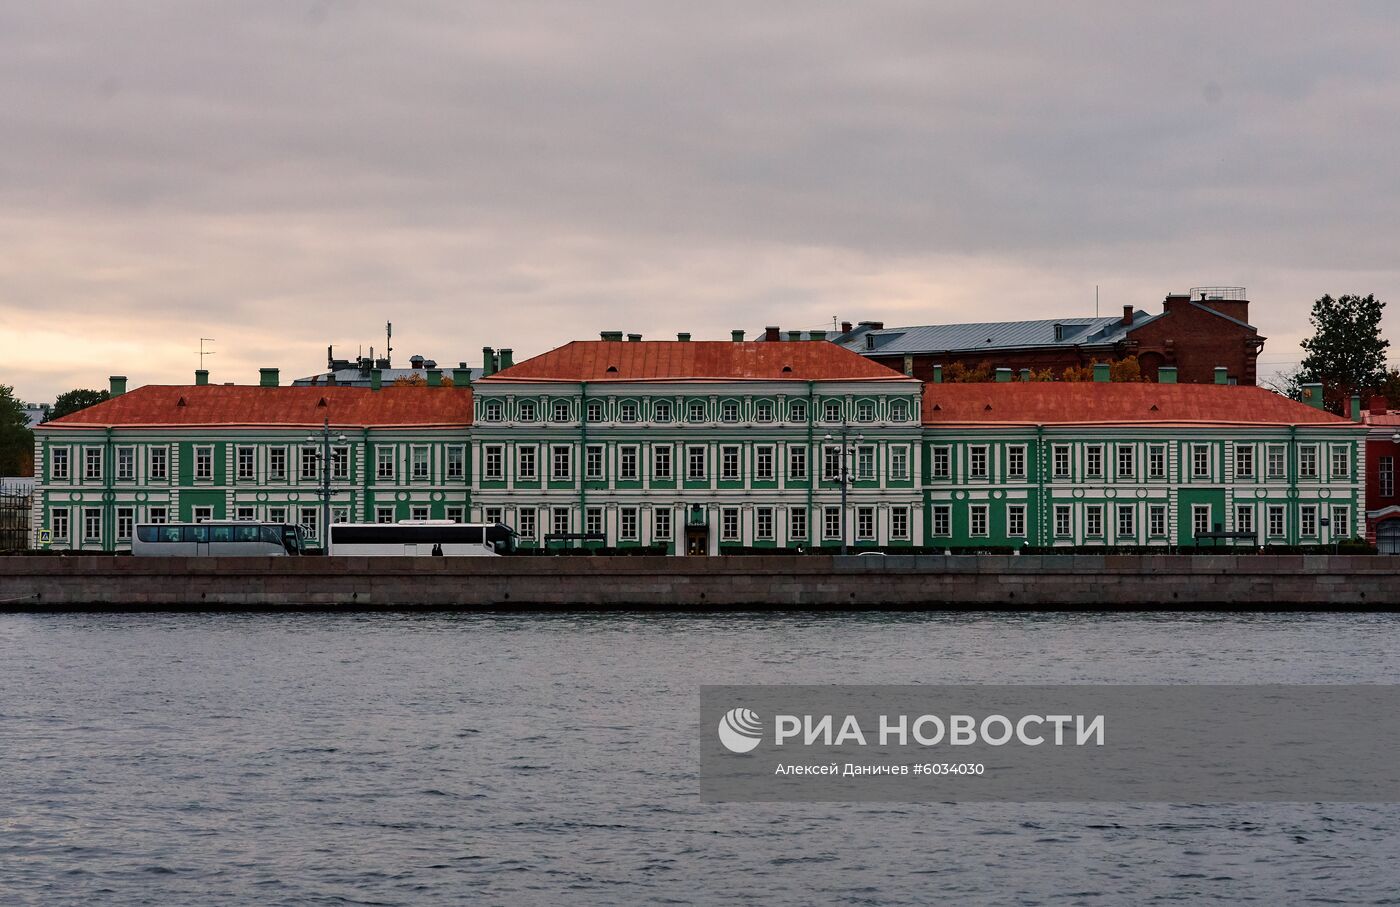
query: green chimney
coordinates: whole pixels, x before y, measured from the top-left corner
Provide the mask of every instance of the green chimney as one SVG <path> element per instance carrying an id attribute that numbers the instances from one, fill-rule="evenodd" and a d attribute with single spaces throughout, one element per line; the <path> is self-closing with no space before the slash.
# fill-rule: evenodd
<path id="1" fill-rule="evenodd" d="M 279 385 L 279 370 L 276 368 L 260 368 L 260 386 L 265 387 L 275 387 Z"/>
<path id="2" fill-rule="evenodd" d="M 1317 409 L 1325 409 L 1323 390 L 1323 385 L 1320 383 L 1306 383 L 1301 386 L 1303 402 Z"/>
<path id="3" fill-rule="evenodd" d="M 1158 370 L 1158 384 L 1174 384 L 1178 383 L 1178 371 L 1176 366 L 1160 366 Z"/>
<path id="4" fill-rule="evenodd" d="M 205 369 L 197 369 L 195 372 L 195 384 L 198 386 L 205 386 L 209 384 L 209 372 Z"/>
<path id="5" fill-rule="evenodd" d="M 1093 366 L 1093 382 L 1104 383 L 1111 381 L 1111 376 L 1110 365 L 1107 363 L 1095 363 Z"/>
<path id="6" fill-rule="evenodd" d="M 1213 372 L 1214 376 L 1214 383 L 1217 385 L 1226 385 L 1229 383 L 1228 370 L 1226 367 L 1215 367 Z"/>
<path id="7" fill-rule="evenodd" d="M 126 392 L 127 380 L 127 376 L 110 376 L 109 381 L 110 387 L 109 396 L 114 398 L 122 395 Z"/>

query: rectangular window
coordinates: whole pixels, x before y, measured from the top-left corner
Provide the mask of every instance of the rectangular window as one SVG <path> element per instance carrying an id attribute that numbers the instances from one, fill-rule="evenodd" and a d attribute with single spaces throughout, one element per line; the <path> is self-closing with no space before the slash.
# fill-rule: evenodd
<path id="1" fill-rule="evenodd" d="M 951 535 L 951 505 L 940 504 L 932 506 L 932 535 L 945 537 Z"/>
<path id="2" fill-rule="evenodd" d="M 65 448 L 56 448 L 51 451 L 51 474 L 53 479 L 58 480 L 65 480 L 69 478 L 69 449 Z"/>
<path id="3" fill-rule="evenodd" d="M 236 450 L 236 477 L 240 480 L 250 480 L 255 478 L 255 465 L 254 448 L 246 446 L 239 446 Z"/>
<path id="4" fill-rule="evenodd" d="M 131 480 L 135 477 L 134 473 L 135 447 L 126 446 L 116 448 L 116 480 Z"/>
<path id="5" fill-rule="evenodd" d="M 430 511 L 428 506 L 412 506 L 410 509 L 410 519 L 416 521 L 425 521 L 429 519 L 430 515 Z"/>
<path id="6" fill-rule="evenodd" d="M 988 474 L 988 447 L 984 445 L 976 445 L 969 448 L 968 474 L 970 478 L 986 478 Z"/>
<path id="7" fill-rule="evenodd" d="M 706 415 L 706 408 L 704 403 L 699 401 L 691 401 L 688 406 L 687 415 L 688 421 L 695 423 L 704 422 Z"/>
<path id="8" fill-rule="evenodd" d="M 537 525 L 537 512 L 535 508 L 520 508 L 517 514 L 517 530 L 521 539 L 532 540 L 536 539 Z"/>
<path id="9" fill-rule="evenodd" d="M 315 540 L 319 538 L 319 510 L 315 507 L 301 507 L 299 513 L 299 522 L 309 540 Z"/>
<path id="10" fill-rule="evenodd" d="M 345 507 L 333 507 L 330 512 L 331 524 L 345 524 L 350 523 L 349 508 Z"/>
<path id="11" fill-rule="evenodd" d="M 823 450 L 823 480 L 834 481 L 842 479 L 842 448 L 834 445 L 826 445 Z"/>
<path id="12" fill-rule="evenodd" d="M 890 537 L 895 540 L 906 540 L 910 538 L 910 508 L 903 506 L 895 506 L 890 509 Z"/>
<path id="13" fill-rule="evenodd" d="M 658 423 L 668 423 L 672 421 L 672 414 L 671 403 L 668 401 L 657 401 L 654 405 L 654 421 Z"/>
<path id="14" fill-rule="evenodd" d="M 331 460 L 332 478 L 336 480 L 346 480 L 349 476 L 349 469 L 350 455 L 349 448 L 344 446 L 331 447 Z"/>
<path id="15" fill-rule="evenodd" d="M 391 446 L 381 446 L 376 448 L 376 478 L 386 480 L 393 479 L 395 471 L 395 448 Z"/>
<path id="16" fill-rule="evenodd" d="M 1316 505 L 1302 505 L 1299 510 L 1300 522 L 1300 535 L 1306 537 L 1314 537 L 1318 535 L 1318 509 Z"/>
<path id="17" fill-rule="evenodd" d="M 807 419 L 807 407 L 805 401 L 794 401 L 789 404 L 789 420 L 793 422 L 805 422 Z"/>
<path id="18" fill-rule="evenodd" d="M 1210 505 L 1192 505 L 1192 517 L 1193 537 L 1199 537 L 1212 530 L 1211 521 L 1211 510 Z"/>
<path id="19" fill-rule="evenodd" d="M 1350 463 L 1349 450 L 1346 446 L 1333 445 L 1331 449 L 1331 466 L 1330 475 L 1332 479 L 1346 479 L 1350 477 Z"/>
<path id="20" fill-rule="evenodd" d="M 1148 446 L 1148 478 L 1159 479 L 1166 477 L 1166 446 L 1158 444 Z"/>
<path id="21" fill-rule="evenodd" d="M 657 446 L 653 448 L 653 478 L 657 480 L 668 481 L 673 479 L 672 447 L 668 446 Z"/>
<path id="22" fill-rule="evenodd" d="M 282 526 L 287 524 L 287 509 L 284 507 L 270 507 L 268 510 L 268 521 Z"/>
<path id="23" fill-rule="evenodd" d="M 668 508 L 659 508 L 653 511 L 653 538 L 657 541 L 669 541 L 672 537 L 672 511 Z"/>
<path id="24" fill-rule="evenodd" d="M 1132 445 L 1119 444 L 1116 449 L 1117 459 L 1116 478 L 1121 479 L 1132 479 L 1135 475 L 1135 451 Z"/>
<path id="25" fill-rule="evenodd" d="M 446 519 L 454 523 L 462 524 L 465 520 L 465 511 L 463 506 L 457 505 L 445 507 L 444 514 Z M 493 521 L 488 518 L 493 510 L 498 515 L 502 515 L 502 508 L 490 508 L 488 511 L 488 517 L 487 522 L 504 522 L 500 519 Z"/>
<path id="26" fill-rule="evenodd" d="M 50 527 L 55 543 L 67 543 L 71 541 L 70 534 L 70 520 L 68 508 L 54 508 L 50 513 Z"/>
<path id="27" fill-rule="evenodd" d="M 587 507 L 585 511 L 585 532 L 591 535 L 602 535 L 604 531 L 603 527 L 604 523 L 603 508 L 599 507 Z"/>
<path id="28" fill-rule="evenodd" d="M 876 477 L 875 465 L 876 461 L 876 448 L 872 446 L 861 446 L 857 448 L 856 461 L 856 479 L 866 481 L 873 481 Z"/>
<path id="29" fill-rule="evenodd" d="M 1135 518 L 1136 514 L 1136 509 L 1134 505 L 1117 505 L 1117 537 L 1122 538 L 1136 538 Z"/>
<path id="30" fill-rule="evenodd" d="M 428 447 L 415 445 L 411 451 L 411 475 L 413 480 L 427 480 L 430 475 L 430 456 Z"/>
<path id="31" fill-rule="evenodd" d="M 721 479 L 731 481 L 740 479 L 740 449 L 736 446 L 723 446 L 721 450 Z"/>
<path id="32" fill-rule="evenodd" d="M 1006 509 L 1007 531 L 1007 536 L 1022 538 L 1026 536 L 1026 506 L 1022 504 L 1009 504 Z"/>
<path id="33" fill-rule="evenodd" d="M 856 516 L 856 540 L 861 541 L 872 541 L 876 539 L 875 528 L 875 508 L 867 506 L 857 507 Z"/>
<path id="34" fill-rule="evenodd" d="M 1104 449 L 1102 445 L 1086 445 L 1085 450 L 1085 478 L 1102 478 L 1104 474 Z"/>
<path id="35" fill-rule="evenodd" d="M 1270 445 L 1267 449 L 1267 478 L 1272 479 L 1282 479 L 1286 477 L 1286 451 L 1282 445 Z"/>
<path id="36" fill-rule="evenodd" d="M 1052 452 L 1052 470 L 1054 478 L 1069 478 L 1071 474 L 1070 461 L 1070 449 L 1068 445 L 1054 445 Z"/>
<path id="37" fill-rule="evenodd" d="M 1154 537 L 1163 537 L 1167 535 L 1167 509 L 1165 505 L 1155 504 L 1148 506 L 1149 524 L 1149 534 Z"/>
<path id="38" fill-rule="evenodd" d="M 461 479 L 465 477 L 465 448 L 460 445 L 451 445 L 446 448 L 446 476 L 450 479 Z"/>
<path id="39" fill-rule="evenodd" d="M 537 449 L 534 445 L 517 446 L 517 479 L 524 481 L 534 481 L 538 479 Z"/>
<path id="40" fill-rule="evenodd" d="M 1235 475 L 1237 479 L 1250 479 L 1254 477 L 1254 447 L 1245 445 L 1238 445 L 1235 449 Z"/>
<path id="41" fill-rule="evenodd" d="M 773 403 L 765 400 L 756 402 L 754 412 L 754 421 L 762 423 L 769 423 L 773 421 L 774 417 Z"/>
<path id="42" fill-rule="evenodd" d="M 601 480 L 604 475 L 603 461 L 604 457 L 604 449 L 602 445 L 586 445 L 585 478 L 591 480 Z"/>
<path id="43" fill-rule="evenodd" d="M 116 541 L 121 542 L 129 542 L 132 536 L 135 516 L 134 507 L 119 507 L 115 509 L 116 531 Z"/>
<path id="44" fill-rule="evenodd" d="M 193 522 L 200 523 L 213 520 L 213 508 L 210 506 L 197 506 L 192 508 L 192 514 Z"/>
<path id="45" fill-rule="evenodd" d="M 168 478 L 168 449 L 163 446 L 149 448 L 149 478 L 157 480 L 164 480 Z"/>
<path id="46" fill-rule="evenodd" d="M 1345 505 L 1333 505 L 1330 512 L 1331 516 L 1330 530 L 1332 539 L 1340 539 L 1349 537 L 1349 516 L 1350 508 Z"/>
<path id="47" fill-rule="evenodd" d="M 702 446 L 697 445 L 688 447 L 687 454 L 687 479 L 692 480 L 703 480 L 706 476 L 706 449 Z"/>
<path id="48" fill-rule="evenodd" d="M 982 504 L 969 505 L 969 531 L 971 536 L 985 536 L 989 535 L 988 524 L 988 505 Z"/>
<path id="49" fill-rule="evenodd" d="M 571 512 L 569 508 L 563 507 L 557 507 L 552 509 L 552 534 L 559 535 L 569 534 L 571 525 Z"/>
<path id="50" fill-rule="evenodd" d="M 600 422 L 604 421 L 604 405 L 600 402 L 594 401 L 588 403 L 586 409 L 586 420 L 589 422 Z"/>
<path id="51" fill-rule="evenodd" d="M 774 479 L 774 450 L 772 446 L 764 445 L 755 448 L 755 461 L 754 478 L 758 481 L 770 481 Z"/>
<path id="52" fill-rule="evenodd" d="M 395 522 L 395 508 L 391 506 L 380 506 L 376 508 L 376 523 L 381 524 L 391 524 Z"/>
<path id="53" fill-rule="evenodd" d="M 904 445 L 896 445 L 891 447 L 890 476 L 891 481 L 907 481 L 909 477 L 909 448 Z"/>
<path id="54" fill-rule="evenodd" d="M 808 536 L 807 521 L 807 508 L 799 506 L 789 508 L 789 539 L 804 539 Z"/>
<path id="55" fill-rule="evenodd" d="M 790 446 L 788 450 L 789 470 L 789 480 L 798 481 L 805 481 L 807 477 L 807 448 L 803 446 Z"/>
<path id="56" fill-rule="evenodd" d="M 213 448 L 208 446 L 199 446 L 194 448 L 194 479 L 199 480 L 208 480 L 213 478 Z"/>
<path id="57" fill-rule="evenodd" d="M 951 448 L 947 446 L 937 446 L 932 449 L 931 475 L 935 478 L 948 478 L 951 474 Z"/>
<path id="58" fill-rule="evenodd" d="M 535 401 L 523 400 L 518 403 L 518 420 L 522 422 L 535 422 L 538 417 L 537 405 Z"/>
<path id="59" fill-rule="evenodd" d="M 100 508 L 84 508 L 83 513 L 83 542 L 95 542 L 101 540 L 102 521 Z"/>
<path id="60" fill-rule="evenodd" d="M 564 445 L 554 445 L 551 450 L 551 480 L 568 480 L 571 476 L 571 447 Z"/>
<path id="61" fill-rule="evenodd" d="M 774 538 L 774 524 L 773 507 L 757 507 L 755 511 L 755 538 L 763 540 L 770 540 Z"/>
<path id="62" fill-rule="evenodd" d="M 1103 507 L 1099 505 L 1085 506 L 1085 537 L 1100 537 L 1104 534 L 1103 525 Z"/>
<path id="63" fill-rule="evenodd" d="M 1006 448 L 1007 462 L 1007 472 L 1008 478 L 1017 479 L 1024 479 L 1026 475 L 1026 459 L 1027 449 L 1025 445 L 1011 445 Z"/>
<path id="64" fill-rule="evenodd" d="M 618 467 L 618 479 L 625 481 L 635 481 L 639 479 L 638 465 L 639 448 L 635 444 L 618 447 L 619 462 Z"/>
<path id="65" fill-rule="evenodd" d="M 1210 447 L 1205 444 L 1192 444 L 1192 478 L 1210 478 Z"/>
<path id="66" fill-rule="evenodd" d="M 275 447 L 268 450 L 268 469 L 269 479 L 281 481 L 287 478 L 287 449 L 282 447 Z"/>
<path id="67" fill-rule="evenodd" d="M 315 480 L 318 475 L 317 465 L 318 457 L 316 449 L 312 447 L 302 447 L 300 451 L 300 470 L 299 475 L 301 480 Z"/>
<path id="68" fill-rule="evenodd" d="M 84 473 L 84 478 L 88 480 L 100 480 L 102 477 L 102 457 L 103 451 L 99 448 L 85 448 Z"/>
<path id="69" fill-rule="evenodd" d="M 722 508 L 721 515 L 721 541 L 740 541 L 739 524 L 739 508 Z"/>
<path id="70" fill-rule="evenodd" d="M 1055 505 L 1054 510 L 1054 532 L 1057 537 L 1069 537 L 1072 533 L 1072 511 L 1070 505 Z"/>
<path id="71" fill-rule="evenodd" d="M 1269 505 L 1267 511 L 1267 529 L 1269 537 L 1283 537 L 1286 531 L 1285 514 L 1285 507 L 1281 505 Z"/>
<path id="72" fill-rule="evenodd" d="M 729 423 L 737 422 L 739 419 L 739 407 L 737 403 L 733 401 L 724 401 L 721 405 L 721 421 Z"/>
<path id="73" fill-rule="evenodd" d="M 828 506 L 823 509 L 824 525 L 824 539 L 840 539 L 842 535 L 842 517 L 841 508 L 834 506 Z"/>
<path id="74" fill-rule="evenodd" d="M 1254 517 L 1254 509 L 1253 505 L 1237 505 L 1235 508 L 1235 515 L 1234 532 L 1251 533 L 1255 532 Z"/>
<path id="75" fill-rule="evenodd" d="M 626 541 L 637 541 L 639 537 L 639 512 L 637 507 L 620 507 L 619 512 L 619 539 Z"/>
<path id="76" fill-rule="evenodd" d="M 624 401 L 619 404 L 619 417 L 618 421 L 624 423 L 634 423 L 638 421 L 639 415 L 639 411 L 636 402 L 632 401 Z"/>
<path id="77" fill-rule="evenodd" d="M 1393 456 L 1380 456 L 1378 462 L 1379 496 L 1384 497 L 1393 497 L 1395 493 L 1395 461 Z"/>
<path id="78" fill-rule="evenodd" d="M 239 521 L 251 521 L 255 520 L 255 507 L 240 506 L 235 509 L 235 519 Z"/>
<path id="79" fill-rule="evenodd" d="M 483 450 L 483 480 L 504 480 L 504 445 L 484 445 Z"/>
<path id="80" fill-rule="evenodd" d="M 1318 474 L 1318 449 L 1316 445 L 1300 445 L 1298 449 L 1298 469 L 1300 478 L 1316 478 Z"/>
<path id="81" fill-rule="evenodd" d="M 168 509 L 163 506 L 158 507 L 150 507 L 147 512 L 147 521 L 152 524 L 164 524 L 168 522 Z"/>

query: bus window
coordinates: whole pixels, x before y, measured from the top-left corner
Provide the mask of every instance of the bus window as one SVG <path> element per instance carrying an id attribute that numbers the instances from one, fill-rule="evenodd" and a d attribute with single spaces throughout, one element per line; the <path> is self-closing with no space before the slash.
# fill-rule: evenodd
<path id="1" fill-rule="evenodd" d="M 234 535 L 237 542 L 255 542 L 259 541 L 260 535 L 259 529 L 256 525 L 234 526 Z"/>
<path id="2" fill-rule="evenodd" d="M 215 542 L 228 542 L 233 540 L 233 531 L 234 527 L 225 525 L 215 525 L 210 527 L 210 541 Z"/>
<path id="3" fill-rule="evenodd" d="M 162 534 L 162 540 L 166 542 L 182 542 L 182 531 L 180 526 L 169 526 L 161 530 Z"/>
<path id="4" fill-rule="evenodd" d="M 299 527 L 289 526 L 284 526 L 283 546 L 287 553 L 293 555 L 299 554 L 303 551 L 302 537 L 302 533 Z"/>
<path id="5" fill-rule="evenodd" d="M 156 542 L 160 537 L 160 531 L 158 527 L 154 526 L 139 526 L 137 529 L 137 536 L 140 541 L 145 542 Z M 177 532 L 177 541 L 178 539 L 178 530 Z"/>
<path id="6" fill-rule="evenodd" d="M 261 539 L 263 542 L 278 545 L 282 545 L 282 531 L 281 527 L 268 525 L 260 527 Z"/>

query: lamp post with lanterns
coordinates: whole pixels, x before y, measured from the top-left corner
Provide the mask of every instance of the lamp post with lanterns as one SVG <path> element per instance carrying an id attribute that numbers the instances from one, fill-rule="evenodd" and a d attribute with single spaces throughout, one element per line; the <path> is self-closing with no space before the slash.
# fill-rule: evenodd
<path id="1" fill-rule="evenodd" d="M 848 554 L 849 517 L 847 507 L 848 488 L 850 481 L 850 470 L 848 466 L 848 455 L 854 455 L 854 448 L 851 443 L 861 443 L 864 439 L 863 434 L 858 432 L 853 435 L 850 425 L 843 424 L 837 433 L 828 432 L 825 436 L 827 443 L 839 439 L 841 448 L 839 478 L 841 489 L 841 554 L 844 556 Z"/>
<path id="2" fill-rule="evenodd" d="M 329 551 L 330 515 L 332 468 L 331 445 L 333 438 L 329 425 L 328 416 L 324 418 L 322 431 L 318 434 L 307 434 L 306 441 L 313 444 L 319 441 L 322 449 L 315 455 L 320 463 L 321 482 L 316 494 L 321 500 L 321 524 L 319 528 L 319 542 L 323 554 Z M 338 443 L 347 442 L 347 437 L 342 433 L 334 436 L 334 440 Z"/>

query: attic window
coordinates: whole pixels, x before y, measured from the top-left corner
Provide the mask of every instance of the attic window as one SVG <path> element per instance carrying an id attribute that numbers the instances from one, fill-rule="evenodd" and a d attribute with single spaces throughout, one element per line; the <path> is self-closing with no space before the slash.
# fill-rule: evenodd
<path id="1" fill-rule="evenodd" d="M 986 338 L 986 340 L 987 343 L 992 343 L 993 341 L 994 340 L 990 337 Z"/>
<path id="2" fill-rule="evenodd" d="M 781 370 L 783 374 L 788 374 L 792 373 L 793 369 L 790 365 L 785 365 Z"/>
<path id="3" fill-rule="evenodd" d="M 618 369 L 615 365 L 611 365 L 606 369 L 607 373 L 614 374 L 618 373 Z"/>
<path id="4" fill-rule="evenodd" d="M 933 407 L 933 411 L 941 411 L 941 405 L 936 403 L 935 403 Z"/>
<path id="5" fill-rule="evenodd" d="M 328 400 L 324 397 L 319 398 L 317 406 L 320 407 L 324 407 L 328 406 Z"/>
<path id="6" fill-rule="evenodd" d="M 1154 412 L 1158 411 L 1158 407 L 1155 403 L 1150 407 L 1150 411 Z"/>
<path id="7" fill-rule="evenodd" d="M 984 406 L 984 411 L 991 411 L 992 407 L 990 403 L 989 403 Z"/>
<path id="8" fill-rule="evenodd" d="M 178 400 L 176 405 L 179 407 L 185 407 L 187 404 L 185 397 L 181 396 Z"/>

